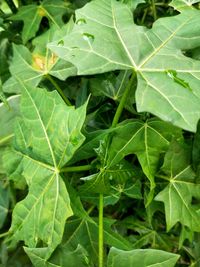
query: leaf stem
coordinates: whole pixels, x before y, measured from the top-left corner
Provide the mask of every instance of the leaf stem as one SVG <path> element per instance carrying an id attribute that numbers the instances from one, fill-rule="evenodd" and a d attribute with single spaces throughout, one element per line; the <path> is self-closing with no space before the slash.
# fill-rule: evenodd
<path id="1" fill-rule="evenodd" d="M 14 3 L 13 0 L 5 0 L 5 1 L 9 7 L 10 9 L 13 13 L 17 13 L 17 8 Z"/>
<path id="2" fill-rule="evenodd" d="M 116 127 L 117 124 L 121 115 L 125 104 L 130 90 L 133 82 L 135 78 L 135 73 L 134 70 L 131 76 L 131 78 L 128 83 L 121 99 L 116 111 L 111 127 L 112 128 Z"/>
<path id="3" fill-rule="evenodd" d="M 154 0 L 151 1 L 152 7 L 152 9 L 154 21 L 158 20 L 157 19 L 157 13 L 156 9 L 155 2 Z"/>
<path id="4" fill-rule="evenodd" d="M 103 194 L 100 194 L 99 197 L 99 241 L 98 239 L 99 245 L 99 267 L 103 267 L 103 249 L 104 245 L 103 236 L 103 200 L 104 202 Z"/>
<path id="5" fill-rule="evenodd" d="M 79 172 L 84 171 L 91 170 L 92 166 L 90 165 L 84 165 L 82 166 L 73 166 L 65 167 L 60 170 L 60 173 L 67 172 Z"/>
<path id="6" fill-rule="evenodd" d="M 70 102 L 63 92 L 62 90 L 57 83 L 51 76 L 47 74 L 46 77 L 54 86 L 65 102 L 68 106 L 72 106 L 71 102 Z"/>
<path id="7" fill-rule="evenodd" d="M 0 238 L 2 238 L 8 235 L 9 233 L 10 232 L 6 232 L 1 234 L 0 233 Z"/>

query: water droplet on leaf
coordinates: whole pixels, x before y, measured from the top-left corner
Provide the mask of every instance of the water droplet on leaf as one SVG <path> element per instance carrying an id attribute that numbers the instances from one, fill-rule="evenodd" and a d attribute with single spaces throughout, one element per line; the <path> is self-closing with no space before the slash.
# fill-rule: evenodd
<path id="1" fill-rule="evenodd" d="M 77 20 L 76 23 L 77 25 L 81 25 L 86 24 L 86 20 L 83 18 L 81 18 Z"/>
<path id="2" fill-rule="evenodd" d="M 94 41 L 94 35 L 87 33 L 83 33 L 83 39 L 88 42 L 91 43 L 95 42 Z"/>

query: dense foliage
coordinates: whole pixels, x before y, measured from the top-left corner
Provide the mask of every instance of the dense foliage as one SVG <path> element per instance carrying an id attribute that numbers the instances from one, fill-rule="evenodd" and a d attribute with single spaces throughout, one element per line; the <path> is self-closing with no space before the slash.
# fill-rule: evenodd
<path id="1" fill-rule="evenodd" d="M 0 1 L 0 205 L 0 267 L 7 267 L 85 267 L 151 267 L 200 267 L 200 127 L 198 123 L 200 115 L 200 5 L 198 0 L 92 0 L 55 0 L 15 0 Z"/>

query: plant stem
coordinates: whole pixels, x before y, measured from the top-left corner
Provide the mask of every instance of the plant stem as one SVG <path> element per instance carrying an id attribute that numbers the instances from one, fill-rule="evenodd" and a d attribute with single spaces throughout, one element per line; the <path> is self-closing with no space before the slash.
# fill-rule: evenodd
<path id="1" fill-rule="evenodd" d="M 134 70 L 130 80 L 129 81 L 124 92 L 117 109 L 113 120 L 111 128 L 117 127 L 116 126 L 117 124 L 121 115 L 125 104 L 129 93 L 133 82 L 135 78 L 135 73 Z"/>
<path id="2" fill-rule="evenodd" d="M 17 13 L 17 9 L 13 1 L 14 0 L 5 0 L 5 1 L 9 7 L 10 9 L 13 13 Z"/>
<path id="3" fill-rule="evenodd" d="M 146 18 L 148 12 L 148 8 L 147 7 L 144 11 L 141 21 L 141 24 L 144 25 L 144 22 Z"/>
<path id="4" fill-rule="evenodd" d="M 9 233 L 10 232 L 6 232 L 1 234 L 0 233 L 0 238 L 2 238 L 8 235 Z"/>
<path id="5" fill-rule="evenodd" d="M 103 200 L 104 202 L 103 194 L 100 194 L 99 197 L 99 241 L 98 239 L 99 243 L 99 267 L 103 267 L 103 248 L 104 244 L 103 237 Z"/>
<path id="6" fill-rule="evenodd" d="M 65 167 L 60 170 L 60 173 L 67 172 L 78 172 L 90 170 L 92 167 L 91 165 L 85 165 L 81 166 L 73 166 Z"/>
<path id="7" fill-rule="evenodd" d="M 51 76 L 47 74 L 46 77 L 54 86 L 63 99 L 67 105 L 72 106 L 72 105 L 68 99 L 65 95 L 62 90 L 56 82 Z"/>
<path id="8" fill-rule="evenodd" d="M 103 204 L 104 198 L 102 193 L 100 193 L 99 196 L 99 241 L 98 239 L 99 245 L 99 267 L 103 267 L 103 252 L 104 248 L 103 233 Z M 135 78 L 135 73 L 134 70 L 129 81 L 126 87 L 122 97 L 116 111 L 111 127 L 112 128 L 116 127 L 117 124 L 121 115 L 125 104 L 129 93 L 133 82 Z"/>
<path id="9" fill-rule="evenodd" d="M 152 10 L 154 19 L 154 21 L 157 20 L 157 13 L 155 4 L 155 0 L 152 0 L 151 2 L 152 6 Z"/>

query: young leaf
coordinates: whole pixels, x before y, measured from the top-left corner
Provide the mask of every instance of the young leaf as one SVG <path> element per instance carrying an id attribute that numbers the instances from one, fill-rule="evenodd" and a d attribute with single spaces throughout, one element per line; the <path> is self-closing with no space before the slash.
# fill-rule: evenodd
<path id="1" fill-rule="evenodd" d="M 72 32 L 63 39 L 63 45 L 58 47 L 57 42 L 49 43 L 49 47 L 60 57 L 70 62 L 76 66 L 79 74 L 84 75 L 99 73 L 121 69 L 134 69 L 137 73 L 138 83 L 136 93 L 136 101 L 138 112 L 150 112 L 165 120 L 169 121 L 178 126 L 191 131 L 195 131 L 197 122 L 200 117 L 199 105 L 200 101 L 199 88 L 200 62 L 194 60 L 185 56 L 182 52 L 199 46 L 200 34 L 200 11 L 193 9 L 185 10 L 179 15 L 171 17 L 159 19 L 153 25 L 152 29 L 147 29 L 143 27 L 134 25 L 132 17 L 132 13 L 126 5 L 114 0 L 97 0 L 89 3 L 81 9 L 76 11 L 76 23 Z M 175 70 L 178 78 L 191 86 L 192 91 L 186 88 L 167 75 L 166 70 Z"/>
<path id="2" fill-rule="evenodd" d="M 167 227 L 168 232 L 177 222 L 181 222 L 185 226 L 189 227 L 192 231 L 200 231 L 200 223 L 199 225 L 200 216 L 194 205 L 192 203 L 192 198 L 200 199 L 199 195 L 200 185 L 195 183 L 195 174 L 190 164 L 190 151 L 186 148 L 182 146 L 177 143 L 173 142 L 166 154 L 163 166 L 162 166 L 160 175 L 169 181 L 169 184 L 156 196 L 155 200 L 164 202 Z"/>
<path id="3" fill-rule="evenodd" d="M 145 250 L 139 249 L 141 250 L 124 251 L 117 249 L 113 247 L 110 251 L 108 258 L 108 262 L 107 266 L 110 267 L 139 267 L 137 266 L 144 267 L 174 267 L 179 257 L 179 255 L 174 254 L 166 252 L 159 250 L 155 250 L 151 249 Z"/>
<path id="4" fill-rule="evenodd" d="M 47 258 L 61 241 L 64 229 L 66 219 L 72 215 L 69 196 L 64 183 L 59 173 L 60 169 L 68 162 L 74 153 L 83 142 L 84 138 L 80 131 L 85 119 L 86 105 L 81 106 L 78 110 L 67 106 L 55 91 L 50 93 L 44 90 L 31 88 L 24 85 L 23 88 L 21 104 L 21 113 L 22 117 L 18 122 L 15 132 L 15 148 L 22 157 L 20 164 L 22 167 L 22 173 L 29 187 L 29 192 L 26 198 L 16 205 L 13 212 L 13 218 L 10 232 L 13 243 L 23 239 L 28 247 L 36 247 L 41 240 L 49 248 Z"/>
<path id="5" fill-rule="evenodd" d="M 58 30 L 63 24 L 62 17 L 65 12 L 66 14 L 66 9 L 68 5 L 67 2 L 65 2 L 61 0 L 57 0 L 56 3 L 52 0 L 45 0 L 39 5 L 34 4 L 30 5 L 22 6 L 19 10 L 17 14 L 11 17 L 12 20 L 22 20 L 24 23 L 22 34 L 23 43 L 25 43 L 33 37 L 35 36 L 37 31 L 38 31 L 42 18 L 44 17 L 48 18 L 49 22 L 54 25 L 56 25 Z"/>

